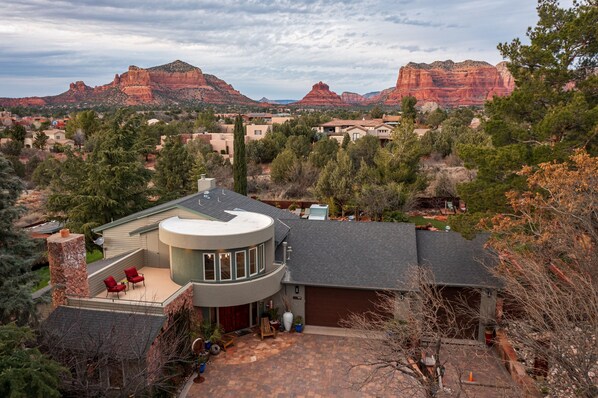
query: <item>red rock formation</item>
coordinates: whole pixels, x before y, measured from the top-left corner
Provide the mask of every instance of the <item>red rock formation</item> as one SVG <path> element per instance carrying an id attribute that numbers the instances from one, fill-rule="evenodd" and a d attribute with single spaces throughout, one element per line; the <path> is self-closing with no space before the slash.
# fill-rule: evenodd
<path id="1" fill-rule="evenodd" d="M 105 85 L 92 88 L 79 81 L 71 84 L 69 90 L 56 96 L 15 99 L 0 98 L 0 106 L 33 105 L 40 106 L 79 103 L 89 105 L 99 104 L 108 105 L 161 105 L 177 103 L 195 103 L 256 105 L 257 103 L 239 92 L 230 85 L 214 76 L 205 74 L 198 68 L 178 60 L 172 63 L 146 69 L 131 65 L 126 73 L 116 75 L 111 83 Z"/>
<path id="2" fill-rule="evenodd" d="M 403 96 L 414 96 L 420 104 L 427 102 L 435 102 L 442 106 L 448 107 L 457 106 L 479 106 L 495 95 L 502 96 L 510 94 L 514 88 L 514 81 L 503 62 L 495 67 L 485 62 L 475 61 L 467 61 L 456 63 L 452 61 L 436 62 L 429 64 L 419 64 L 411 63 L 401 68 L 394 91 L 388 95 L 384 103 L 388 105 L 399 105 Z"/>
<path id="3" fill-rule="evenodd" d="M 312 90 L 301 100 L 292 104 L 297 106 L 320 107 L 345 107 L 349 105 L 344 102 L 339 95 L 331 91 L 330 90 L 328 85 L 320 81 L 320 82 L 312 86 Z"/>
<path id="4" fill-rule="evenodd" d="M 359 94 L 351 92 L 342 92 L 341 97 L 342 101 L 348 104 L 353 105 L 365 105 L 368 100 L 363 96 Z"/>

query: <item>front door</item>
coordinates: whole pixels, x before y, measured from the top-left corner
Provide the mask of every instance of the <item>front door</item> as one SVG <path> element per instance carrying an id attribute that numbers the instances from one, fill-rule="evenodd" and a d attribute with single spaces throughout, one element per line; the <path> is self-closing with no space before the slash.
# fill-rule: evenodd
<path id="1" fill-rule="evenodd" d="M 250 309 L 249 304 L 243 304 L 243 305 L 227 307 L 219 307 L 219 322 L 226 332 L 247 328 L 249 327 L 250 317 Z"/>

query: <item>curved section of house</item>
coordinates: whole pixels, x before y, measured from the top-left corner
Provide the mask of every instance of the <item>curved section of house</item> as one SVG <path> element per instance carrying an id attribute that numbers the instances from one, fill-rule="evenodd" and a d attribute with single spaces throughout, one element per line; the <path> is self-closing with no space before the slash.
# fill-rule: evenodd
<path id="1" fill-rule="evenodd" d="M 239 282 L 223 283 L 202 283 L 194 282 L 193 305 L 201 307 L 221 307 L 232 306 L 259 301 L 276 293 L 280 290 L 280 284 L 287 268 L 284 264 L 277 264 L 277 266 L 272 272 L 253 279 Z"/>
<path id="2" fill-rule="evenodd" d="M 225 222 L 213 220 L 183 219 L 172 217 L 161 222 L 159 226 L 159 235 L 162 242 L 177 248 L 197 250 L 217 250 L 256 245 L 274 237 L 274 221 L 271 217 L 261 214 L 243 211 L 226 211 L 236 217 L 229 221 Z"/>

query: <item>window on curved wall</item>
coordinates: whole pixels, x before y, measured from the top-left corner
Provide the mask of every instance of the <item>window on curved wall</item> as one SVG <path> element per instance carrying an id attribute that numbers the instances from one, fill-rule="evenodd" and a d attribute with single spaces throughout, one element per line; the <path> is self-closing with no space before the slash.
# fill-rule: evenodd
<path id="1" fill-rule="evenodd" d="M 250 275 L 254 275 L 257 274 L 257 248 L 252 248 L 250 249 L 249 250 L 249 269 Z"/>
<path id="2" fill-rule="evenodd" d="M 265 249 L 264 244 L 261 244 L 259 247 L 259 270 L 260 272 L 264 271 L 265 267 Z"/>
<path id="3" fill-rule="evenodd" d="M 231 253 L 226 252 L 228 253 L 221 253 L 219 254 L 220 266 L 220 280 L 231 280 L 232 278 L 231 265 Z"/>
<path id="4" fill-rule="evenodd" d="M 242 279 L 246 278 L 246 252 L 244 251 L 239 251 L 235 253 L 236 278 L 237 279 Z"/>
<path id="5" fill-rule="evenodd" d="M 215 257 L 214 253 L 204 253 L 203 257 L 204 267 L 204 280 L 208 281 L 212 280 L 211 281 L 215 280 Z"/>

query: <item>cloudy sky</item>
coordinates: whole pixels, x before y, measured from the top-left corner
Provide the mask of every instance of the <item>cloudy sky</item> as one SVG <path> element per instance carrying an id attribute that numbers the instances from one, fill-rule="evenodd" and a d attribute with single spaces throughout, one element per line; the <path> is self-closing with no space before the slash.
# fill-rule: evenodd
<path id="1" fill-rule="evenodd" d="M 450 59 L 457 61 L 468 59 L 484 60 L 494 64 L 502 60 L 495 45 L 525 35 L 526 28 L 536 24 L 535 0 L 362 0 L 352 1 L 300 0 L 271 1 L 187 0 L 3 0 L 0 9 L 0 97 L 12 97 L 54 95 L 66 90 L 70 82 L 80 80 L 91 86 L 105 84 L 132 65 L 151 67 L 179 59 L 200 67 L 204 72 L 218 76 L 251 98 L 300 99 L 315 82 L 322 80 L 338 93 L 345 91 L 364 93 L 394 86 L 400 67 L 409 62 L 427 62 Z"/>

